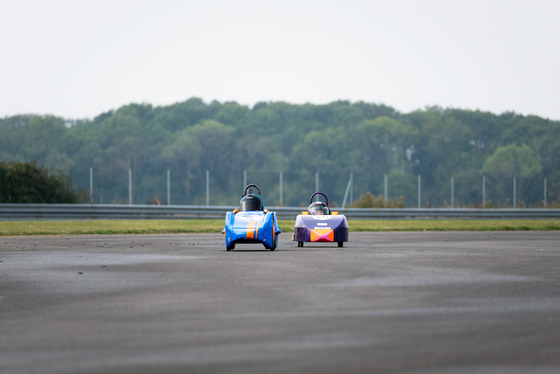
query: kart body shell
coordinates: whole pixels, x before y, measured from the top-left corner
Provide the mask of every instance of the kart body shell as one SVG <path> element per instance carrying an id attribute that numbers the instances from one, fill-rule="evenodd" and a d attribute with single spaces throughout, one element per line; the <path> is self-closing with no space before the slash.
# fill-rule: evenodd
<path id="1" fill-rule="evenodd" d="M 343 247 L 343 243 L 348 241 L 348 224 L 345 216 L 337 213 L 339 212 L 331 212 L 328 206 L 328 201 L 326 197 L 323 193 L 317 192 L 310 197 L 310 202 L 313 206 L 313 197 L 319 194 L 324 196 L 325 200 L 327 200 L 325 213 L 321 214 L 312 214 L 311 210 L 298 215 L 295 222 L 293 240 L 298 242 L 298 247 L 303 247 L 303 243 L 308 242 L 334 242 L 338 243 L 338 247 Z"/>
<path id="2" fill-rule="evenodd" d="M 276 212 L 271 212 L 263 208 L 262 199 L 259 194 L 253 194 L 250 187 L 259 188 L 254 185 L 248 185 L 240 202 L 241 209 L 236 209 L 232 212 L 226 212 L 224 233 L 225 239 L 226 250 L 229 251 L 235 248 L 236 244 L 243 243 L 250 243 L 263 244 L 266 249 L 275 250 L 278 242 L 278 236 L 281 232 L 277 219 Z M 255 199 L 257 208 L 253 210 L 250 205 L 246 204 L 247 199 Z"/>

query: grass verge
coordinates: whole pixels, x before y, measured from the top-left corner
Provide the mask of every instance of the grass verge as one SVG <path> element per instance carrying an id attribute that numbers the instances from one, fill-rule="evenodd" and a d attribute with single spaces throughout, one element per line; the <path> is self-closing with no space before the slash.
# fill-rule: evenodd
<path id="1" fill-rule="evenodd" d="M 224 225 L 224 219 L 199 220 L 193 219 L 191 220 L 89 220 L 67 221 L 0 221 L 0 236 L 58 235 L 120 234 L 158 234 L 181 233 L 220 233 Z M 390 231 L 524 231 L 531 230 L 535 231 L 560 230 L 560 220 L 555 219 L 537 220 L 367 220 L 358 219 L 349 221 L 350 231 L 369 231 L 373 232 Z M 294 220 L 280 220 L 279 224 L 282 231 L 286 233 L 293 232 Z"/>

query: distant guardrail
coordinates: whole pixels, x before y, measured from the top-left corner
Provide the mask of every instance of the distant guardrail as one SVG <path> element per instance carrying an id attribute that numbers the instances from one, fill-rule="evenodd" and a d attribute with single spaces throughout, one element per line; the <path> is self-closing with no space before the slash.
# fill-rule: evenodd
<path id="1" fill-rule="evenodd" d="M 0 204 L 0 220 L 69 220 L 92 219 L 190 219 L 197 218 L 214 219 L 225 218 L 226 211 L 231 211 L 237 207 L 231 206 L 138 205 L 102 204 Z M 334 209 L 352 219 L 530 219 L 560 219 L 560 209 L 477 209 L 463 208 L 459 209 L 443 208 L 403 208 L 395 209 L 383 208 L 379 209 L 369 208 L 347 208 L 343 209 Z M 276 211 L 279 219 L 293 219 L 305 209 L 301 207 L 266 207 L 271 211 Z"/>

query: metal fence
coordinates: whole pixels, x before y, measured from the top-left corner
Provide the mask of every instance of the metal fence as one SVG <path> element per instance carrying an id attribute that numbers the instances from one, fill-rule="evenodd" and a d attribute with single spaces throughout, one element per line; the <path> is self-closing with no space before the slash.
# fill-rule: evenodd
<path id="1" fill-rule="evenodd" d="M 267 205 L 286 206 L 305 206 L 307 197 L 319 190 L 327 194 L 332 205 L 338 207 L 350 207 L 355 200 L 368 192 L 387 201 L 402 199 L 408 208 L 545 208 L 560 202 L 560 182 L 559 178 L 512 178 L 500 179 L 476 175 L 464 176 L 449 176 L 436 180 L 408 174 L 368 175 L 349 172 L 345 175 L 327 171 L 306 173 L 286 171 L 280 172 L 254 170 L 216 174 L 208 170 L 186 176 L 184 172 L 171 170 L 160 170 L 157 175 L 143 174 L 133 170 L 124 170 L 118 179 L 109 178 L 100 170 L 89 169 L 73 175 L 74 184 L 87 194 L 87 202 L 99 204 L 150 204 L 154 203 L 205 206 L 230 204 L 238 199 L 246 184 L 253 183 L 260 186 Z"/>
<path id="2" fill-rule="evenodd" d="M 232 206 L 187 206 L 171 205 L 167 206 L 149 205 L 93 204 L 0 204 L 0 220 L 69 220 L 92 219 L 191 219 L 195 218 L 214 219 L 223 219 L 227 211 L 231 211 L 236 208 Z M 335 210 L 351 219 L 530 219 L 560 219 L 560 209 L 424 209 L 391 209 L 348 208 Z M 280 219 L 293 219 L 302 212 L 302 207 L 267 207 L 271 211 L 275 211 Z"/>

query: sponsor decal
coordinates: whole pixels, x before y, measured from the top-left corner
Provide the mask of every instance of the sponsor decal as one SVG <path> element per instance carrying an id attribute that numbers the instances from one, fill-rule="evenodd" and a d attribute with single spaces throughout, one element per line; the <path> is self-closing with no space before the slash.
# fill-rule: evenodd
<path id="1" fill-rule="evenodd" d="M 333 242 L 334 240 L 334 231 L 330 229 L 327 229 L 321 228 L 319 229 L 315 229 L 311 230 L 310 234 L 310 238 L 312 242 Z"/>
<path id="2" fill-rule="evenodd" d="M 316 220 L 320 220 L 322 221 L 329 220 L 331 217 L 328 215 L 312 215 L 314 216 L 310 216 L 312 217 Z"/>

